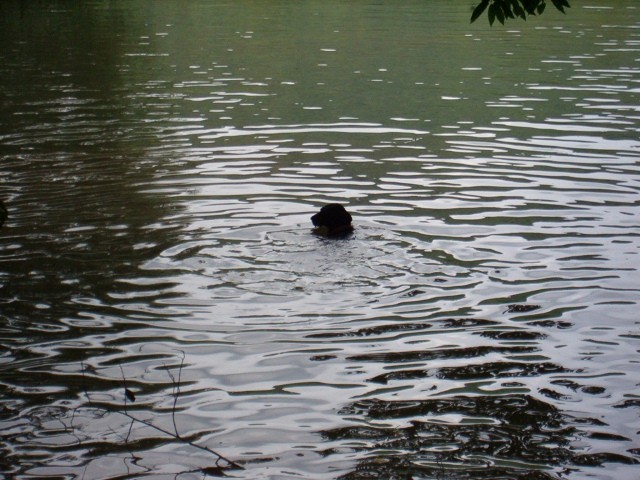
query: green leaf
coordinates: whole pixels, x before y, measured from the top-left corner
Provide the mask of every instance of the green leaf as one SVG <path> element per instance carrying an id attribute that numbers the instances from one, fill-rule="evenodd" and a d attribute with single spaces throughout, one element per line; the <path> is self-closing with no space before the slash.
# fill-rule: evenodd
<path id="1" fill-rule="evenodd" d="M 489 8 L 488 13 L 488 18 L 490 26 L 492 26 L 495 20 L 496 14 L 496 9 L 497 7 L 495 3 L 492 3 Z"/>
<path id="2" fill-rule="evenodd" d="M 523 6 L 527 13 L 531 15 L 535 15 L 536 8 L 540 5 L 540 0 L 521 0 L 521 2 Z"/>
<path id="3" fill-rule="evenodd" d="M 518 0 L 510 0 L 511 2 L 512 8 L 515 15 L 523 19 L 526 19 L 526 14 L 524 10 L 521 6 Z"/>
<path id="4" fill-rule="evenodd" d="M 509 18 L 513 19 L 515 18 L 513 13 L 511 9 L 511 6 L 509 0 L 507 0 L 502 3 L 502 10 L 504 14 L 505 18 Z"/>
<path id="5" fill-rule="evenodd" d="M 567 0 L 552 0 L 552 2 L 556 8 L 558 10 L 562 12 L 562 13 L 566 13 L 565 11 L 565 7 L 570 9 L 570 6 Z"/>
<path id="6" fill-rule="evenodd" d="M 496 17 L 501 24 L 504 25 L 505 19 L 505 15 L 502 4 L 497 4 L 496 7 Z"/>
<path id="7" fill-rule="evenodd" d="M 482 2 L 476 6 L 472 14 L 470 22 L 471 23 L 475 22 L 479 16 L 483 13 L 489 4 L 489 0 L 482 0 Z"/>
<path id="8" fill-rule="evenodd" d="M 536 13 L 539 15 L 543 13 L 546 7 L 546 3 L 543 1 L 536 9 Z"/>

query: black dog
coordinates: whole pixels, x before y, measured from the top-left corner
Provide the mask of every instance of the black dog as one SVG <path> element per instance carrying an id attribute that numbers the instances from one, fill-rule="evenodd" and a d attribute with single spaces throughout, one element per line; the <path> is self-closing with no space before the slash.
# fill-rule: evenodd
<path id="1" fill-rule="evenodd" d="M 322 235 L 333 236 L 348 233 L 353 231 L 352 220 L 351 216 L 341 204 L 329 204 L 322 207 L 319 213 L 317 213 L 310 218 L 315 228 L 315 232 Z"/>

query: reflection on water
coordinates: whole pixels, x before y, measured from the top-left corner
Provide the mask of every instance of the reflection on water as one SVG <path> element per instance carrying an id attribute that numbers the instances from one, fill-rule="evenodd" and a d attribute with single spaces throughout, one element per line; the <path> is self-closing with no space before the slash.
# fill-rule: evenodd
<path id="1" fill-rule="evenodd" d="M 238 478 L 599 478 L 635 478 L 639 459 L 637 365 L 639 155 L 637 5 L 631 0 L 617 0 L 501 27 L 469 26 L 466 2 L 303 2 L 244 2 L 234 5 L 200 2 L 51 4 L 3 3 L 1 9 L 0 197 L 9 214 L 0 232 L 0 386 L 1 472 L 15 478 L 199 478 L 224 474 Z M 357 229 L 341 241 L 313 236 L 309 217 L 325 202 L 347 203 Z M 232 470 L 216 453 L 244 467 Z"/>

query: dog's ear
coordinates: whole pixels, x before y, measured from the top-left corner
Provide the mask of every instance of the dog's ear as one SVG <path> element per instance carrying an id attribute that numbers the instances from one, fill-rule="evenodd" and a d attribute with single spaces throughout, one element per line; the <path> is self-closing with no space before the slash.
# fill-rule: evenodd
<path id="1" fill-rule="evenodd" d="M 344 224 L 350 224 L 352 221 L 352 216 L 345 210 L 347 209 L 342 208 L 341 211 L 341 219 Z"/>

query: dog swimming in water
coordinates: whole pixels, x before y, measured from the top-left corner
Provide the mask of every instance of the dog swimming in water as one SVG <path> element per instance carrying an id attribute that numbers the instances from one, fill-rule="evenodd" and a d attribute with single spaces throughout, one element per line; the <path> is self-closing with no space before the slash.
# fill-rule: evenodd
<path id="1" fill-rule="evenodd" d="M 351 216 L 341 204 L 333 203 L 335 204 L 328 204 L 323 206 L 320 211 L 312 216 L 311 220 L 315 228 L 314 233 L 325 236 L 337 236 L 349 233 L 353 231 L 352 220 Z"/>

